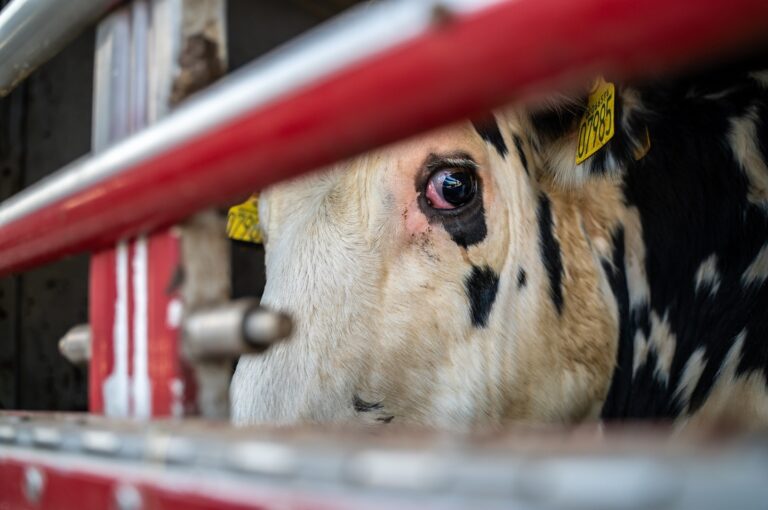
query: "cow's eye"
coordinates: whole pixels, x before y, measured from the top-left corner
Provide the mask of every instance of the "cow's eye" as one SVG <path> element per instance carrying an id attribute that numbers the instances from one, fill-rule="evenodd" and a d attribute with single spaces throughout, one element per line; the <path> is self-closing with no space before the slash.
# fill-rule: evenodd
<path id="1" fill-rule="evenodd" d="M 436 170 L 429 178 L 425 193 L 428 205 L 433 208 L 438 209 L 454 209 L 462 206 L 470 201 L 475 195 L 477 191 L 477 177 L 474 170 L 458 168 Z"/>

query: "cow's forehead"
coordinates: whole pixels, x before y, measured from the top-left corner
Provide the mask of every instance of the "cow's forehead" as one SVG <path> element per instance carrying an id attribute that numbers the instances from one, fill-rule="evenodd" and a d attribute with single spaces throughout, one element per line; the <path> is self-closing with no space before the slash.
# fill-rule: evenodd
<path id="1" fill-rule="evenodd" d="M 479 165 L 485 162 L 487 151 L 487 147 L 478 133 L 472 126 L 470 122 L 466 121 L 433 130 L 406 140 L 392 146 L 385 152 L 386 156 L 394 158 L 403 168 L 415 168 L 423 163 L 425 157 L 431 154 L 449 154 L 457 152 L 468 153 Z"/>

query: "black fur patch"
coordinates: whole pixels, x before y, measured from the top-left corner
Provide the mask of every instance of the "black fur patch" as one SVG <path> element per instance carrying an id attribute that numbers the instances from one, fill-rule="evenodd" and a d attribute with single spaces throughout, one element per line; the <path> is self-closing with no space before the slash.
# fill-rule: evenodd
<path id="1" fill-rule="evenodd" d="M 520 159 L 526 174 L 530 175 L 528 165 L 528 161 L 523 148 L 523 143 L 521 138 L 517 134 L 513 134 L 513 140 L 515 145 Z"/>
<path id="2" fill-rule="evenodd" d="M 558 314 L 562 314 L 564 303 L 562 288 L 563 266 L 560 246 L 554 234 L 554 228 L 549 199 L 543 192 L 539 197 L 538 217 L 539 229 L 539 237 L 542 259 L 550 281 L 550 296 L 557 310 Z"/>
<path id="3" fill-rule="evenodd" d="M 490 115 L 482 119 L 472 121 L 473 126 L 483 140 L 491 144 L 502 157 L 506 157 L 508 153 L 508 149 L 502 135 L 497 122 L 493 115 Z"/>
<path id="4" fill-rule="evenodd" d="M 602 260 L 602 266 L 611 287 L 617 305 L 619 322 L 617 357 L 616 367 L 612 375 L 612 379 L 608 394 L 601 410 L 601 418 L 605 420 L 625 415 L 630 397 L 630 390 L 632 386 L 632 369 L 634 349 L 632 332 L 633 328 L 629 315 L 629 292 L 627 283 L 625 263 L 625 242 L 623 229 L 619 228 L 613 235 L 613 257 L 611 261 Z"/>
<path id="5" fill-rule="evenodd" d="M 464 248 L 480 243 L 487 237 L 487 228 L 485 218 L 485 213 L 481 199 L 471 206 L 468 205 L 466 210 L 462 211 L 462 214 L 450 215 L 443 215 L 442 220 L 443 227 L 448 232 L 455 243 Z"/>
<path id="6" fill-rule="evenodd" d="M 363 400 L 356 394 L 353 397 L 353 406 L 356 412 L 369 412 L 379 410 L 381 410 L 383 406 L 381 402 L 370 403 Z"/>
<path id="7" fill-rule="evenodd" d="M 521 289 L 527 285 L 527 274 L 525 270 L 521 267 L 518 272 L 517 279 L 517 289 Z"/>
<path id="8" fill-rule="evenodd" d="M 477 266 L 473 266 L 472 271 L 465 280 L 465 290 L 470 302 L 472 324 L 476 327 L 485 327 L 498 291 L 499 276 L 494 270 L 487 266 L 481 268 Z"/>
<path id="9" fill-rule="evenodd" d="M 624 159 L 624 193 L 627 204 L 637 208 L 641 220 L 646 257 L 645 268 L 650 294 L 649 301 L 630 308 L 625 267 L 623 232 L 619 231 L 614 239 L 614 261 L 605 267 L 619 306 L 620 330 L 616 369 L 602 413 L 603 419 L 632 418 L 670 419 L 697 411 L 705 403 L 720 376 L 723 365 L 740 334 L 745 341 L 736 363 L 736 376 L 768 371 L 768 284 L 746 285 L 741 277 L 768 240 L 768 216 L 764 209 L 748 201 L 749 181 L 734 157 L 728 141 L 732 120 L 755 110 L 759 112 L 758 133 L 765 133 L 768 93 L 744 72 L 733 72 L 680 80 L 638 89 L 652 136 L 651 150 L 642 160 Z M 667 380 L 657 373 L 659 353 L 650 345 L 644 362 L 633 368 L 635 334 L 650 337 L 653 315 L 664 321 L 675 338 L 674 351 Z M 697 350 L 703 351 L 704 369 L 688 401 L 681 400 L 677 391 L 687 364 Z M 696 292 L 696 274 L 703 261 L 716 256 L 719 286 L 710 292 Z M 758 144 L 766 140 L 758 134 Z"/>
<path id="10" fill-rule="evenodd" d="M 585 99 L 567 107 L 550 109 L 544 109 L 534 112 L 531 116 L 532 127 L 539 137 L 545 144 L 549 141 L 556 140 L 576 130 L 578 121 L 582 116 L 586 108 L 586 97 Z"/>

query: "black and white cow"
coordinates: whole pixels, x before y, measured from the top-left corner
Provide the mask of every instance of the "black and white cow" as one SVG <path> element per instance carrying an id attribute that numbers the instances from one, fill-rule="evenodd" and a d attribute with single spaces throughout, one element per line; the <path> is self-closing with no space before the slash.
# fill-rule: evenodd
<path id="1" fill-rule="evenodd" d="M 457 124 L 365 155 L 321 173 L 267 190 L 260 205 L 267 250 L 266 304 L 289 312 L 298 320 L 293 338 L 262 355 L 241 359 L 232 385 L 235 422 L 404 422 L 454 428 L 502 424 L 511 421 L 571 423 L 586 419 L 652 418 L 692 422 L 725 419 L 748 425 L 768 425 L 768 72 L 731 70 L 644 86 L 616 86 L 614 137 L 591 157 L 577 166 L 575 156 L 586 99 L 573 100 L 534 115 L 512 108 L 479 121 Z"/>

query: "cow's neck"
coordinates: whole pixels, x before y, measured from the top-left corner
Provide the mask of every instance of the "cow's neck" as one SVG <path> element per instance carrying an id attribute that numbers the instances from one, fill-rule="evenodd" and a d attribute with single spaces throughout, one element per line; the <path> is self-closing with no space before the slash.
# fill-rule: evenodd
<path id="1" fill-rule="evenodd" d="M 648 123 L 652 149 L 641 161 L 627 161 L 621 190 L 625 203 L 621 221 L 613 229 L 611 263 L 606 265 L 619 311 L 620 322 L 616 369 L 602 415 L 604 419 L 627 418 L 677 419 L 716 406 L 725 407 L 730 389 L 754 376 L 765 382 L 768 295 L 764 282 L 746 281 L 750 266 L 760 262 L 768 234 L 768 221 L 765 208 L 754 196 L 754 188 L 738 161 L 738 146 L 733 144 L 734 127 L 749 118 L 749 110 L 735 107 L 731 112 L 720 105 L 701 103 L 690 109 L 678 107 L 657 124 Z M 693 128 L 696 134 L 684 136 Z"/>
<path id="2" fill-rule="evenodd" d="M 551 183 L 541 183 L 539 202 L 537 207 L 539 255 L 541 262 L 538 315 L 541 323 L 535 339 L 535 349 L 546 352 L 553 361 L 546 374 L 548 392 L 560 392 L 559 398 L 567 405 L 554 415 L 570 422 L 588 418 L 597 418 L 608 391 L 616 358 L 620 310 L 614 297 L 612 273 L 608 271 L 613 255 L 613 232 L 620 223 L 624 210 L 620 188 L 614 183 L 603 181 L 588 184 L 577 189 L 565 189 Z M 546 215 L 551 215 L 552 232 L 548 232 Z M 541 382 L 533 380 L 530 386 L 536 388 Z M 535 286 L 536 275 L 532 275 L 531 280 Z M 557 384 L 551 381 L 559 377 Z"/>

